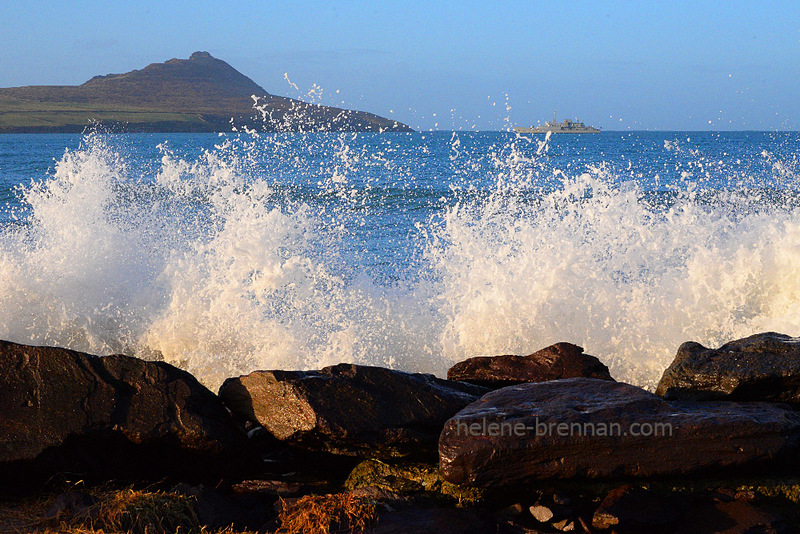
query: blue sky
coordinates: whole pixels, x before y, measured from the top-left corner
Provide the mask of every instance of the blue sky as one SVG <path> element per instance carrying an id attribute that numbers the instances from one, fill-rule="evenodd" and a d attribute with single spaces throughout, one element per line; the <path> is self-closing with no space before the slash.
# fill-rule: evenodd
<path id="1" fill-rule="evenodd" d="M 800 1 L 777 1 L 549 2 L 444 2 L 407 0 L 403 2 L 203 2 L 172 2 L 141 0 L 136 3 L 108 1 L 3 2 L 0 8 L 0 87 L 34 84 L 80 84 L 97 74 L 127 71 L 203 49 L 228 62 L 272 93 L 365 110 L 399 120 L 419 129 L 501 129 L 550 119 L 553 112 L 611 130 L 800 129 Z"/>

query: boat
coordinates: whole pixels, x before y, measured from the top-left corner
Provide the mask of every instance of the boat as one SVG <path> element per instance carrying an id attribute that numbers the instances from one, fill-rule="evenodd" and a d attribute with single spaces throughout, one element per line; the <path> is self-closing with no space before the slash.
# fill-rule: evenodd
<path id="1" fill-rule="evenodd" d="M 557 120 L 556 113 L 554 110 L 554 117 L 552 122 L 546 122 L 544 126 L 530 127 L 514 127 L 515 132 L 524 134 L 533 133 L 571 133 L 575 134 L 592 133 L 600 133 L 601 129 L 590 126 L 586 126 L 583 122 L 566 119 L 560 123 Z"/>

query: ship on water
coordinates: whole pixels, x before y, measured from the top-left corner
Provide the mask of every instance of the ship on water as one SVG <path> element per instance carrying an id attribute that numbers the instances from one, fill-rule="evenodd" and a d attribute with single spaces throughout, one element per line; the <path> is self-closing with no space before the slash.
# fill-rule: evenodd
<path id="1" fill-rule="evenodd" d="M 601 129 L 590 126 L 586 126 L 583 122 L 566 119 L 560 123 L 557 120 L 556 113 L 554 110 L 554 117 L 552 122 L 546 122 L 544 126 L 530 127 L 514 127 L 514 131 L 518 133 L 571 133 L 575 134 L 590 133 L 600 133 Z"/>

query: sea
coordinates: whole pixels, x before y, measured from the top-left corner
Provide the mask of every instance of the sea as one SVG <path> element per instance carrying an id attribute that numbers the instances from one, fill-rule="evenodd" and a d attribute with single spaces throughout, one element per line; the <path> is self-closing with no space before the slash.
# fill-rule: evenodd
<path id="1" fill-rule="evenodd" d="M 213 390 L 226 378 L 261 369 L 314 369 L 344 361 L 444 376 L 452 363 L 477 355 L 528 354 L 561 340 L 577 344 L 609 366 L 613 377 L 652 389 L 685 340 L 712 347 L 765 330 L 800 336 L 800 132 L 605 132 L 595 135 L 519 135 L 509 132 L 325 133 L 113 134 L 95 131 L 84 134 L 0 135 L 0 339 L 29 344 L 62 346 L 95 354 L 123 353 L 172 363 L 192 373 Z"/>

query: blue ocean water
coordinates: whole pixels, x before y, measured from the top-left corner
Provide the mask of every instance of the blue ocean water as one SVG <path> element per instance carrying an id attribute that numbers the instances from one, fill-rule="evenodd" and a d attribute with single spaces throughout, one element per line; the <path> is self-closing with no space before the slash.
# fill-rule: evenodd
<path id="1" fill-rule="evenodd" d="M 576 343 L 608 364 L 616 376 L 651 388 L 684 340 L 714 345 L 766 329 L 800 335 L 800 198 L 797 175 L 800 132 L 604 132 L 598 135 L 519 136 L 508 132 L 381 133 L 0 135 L 0 338 L 25 343 L 60 345 L 95 353 L 122 352 L 170 361 L 191 371 L 212 387 L 228 376 L 260 368 L 314 368 L 345 360 L 443 374 L 452 362 L 478 354 L 528 353 L 560 340 Z"/>

